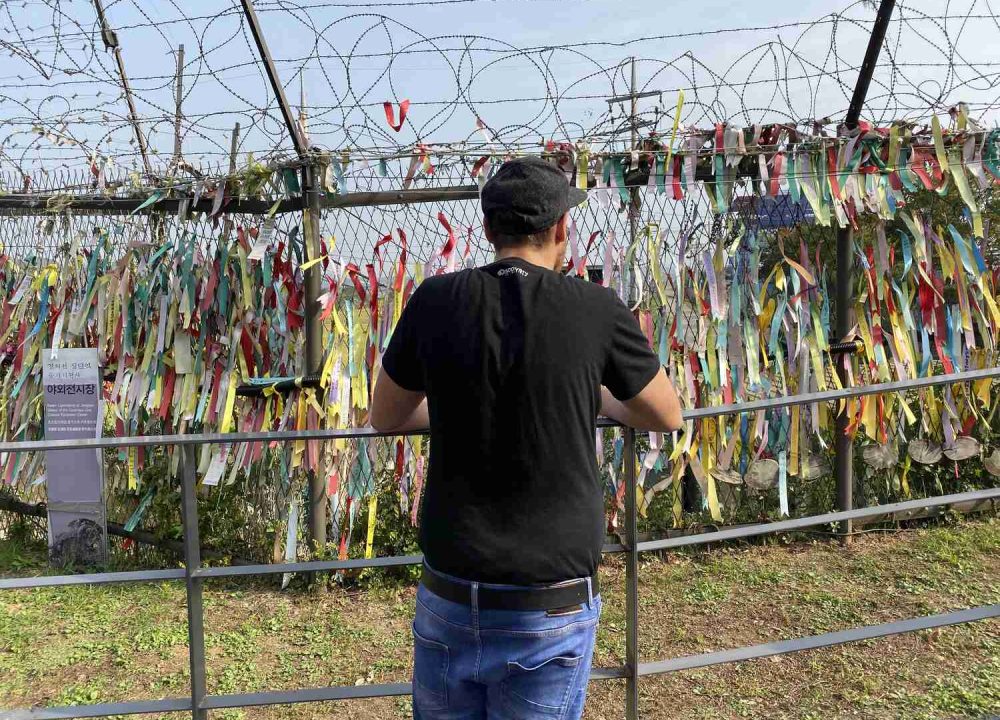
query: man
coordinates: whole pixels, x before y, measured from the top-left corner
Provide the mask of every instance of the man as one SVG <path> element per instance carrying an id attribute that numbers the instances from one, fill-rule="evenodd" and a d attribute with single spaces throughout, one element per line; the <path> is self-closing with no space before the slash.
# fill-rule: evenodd
<path id="1" fill-rule="evenodd" d="M 414 622 L 413 706 L 415 719 L 576 720 L 582 713 L 601 606 L 596 574 L 604 535 L 604 497 L 595 455 L 595 425 L 598 412 L 639 429 L 670 432 L 682 424 L 677 396 L 634 318 L 611 290 L 558 273 L 566 254 L 568 210 L 585 199 L 586 193 L 570 188 L 563 174 L 540 159 L 527 158 L 506 162 L 483 188 L 484 231 L 498 253 L 492 265 L 426 279 L 408 302 L 385 353 L 371 408 L 372 427 L 388 432 L 431 427 L 430 466 L 422 507 L 419 542 L 426 558 Z"/>

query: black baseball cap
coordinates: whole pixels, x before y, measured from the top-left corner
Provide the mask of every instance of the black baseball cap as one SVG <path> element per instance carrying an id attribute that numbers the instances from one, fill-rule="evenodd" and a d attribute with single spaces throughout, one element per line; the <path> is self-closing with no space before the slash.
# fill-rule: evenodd
<path id="1" fill-rule="evenodd" d="M 587 197 L 586 191 L 570 186 L 564 173 L 552 165 L 537 157 L 525 157 L 511 160 L 503 164 L 483 187 L 481 197 L 482 210 L 489 220 L 491 229 L 495 232 L 516 235 L 526 235 L 541 232 L 552 226 L 570 209 L 584 202 Z"/>

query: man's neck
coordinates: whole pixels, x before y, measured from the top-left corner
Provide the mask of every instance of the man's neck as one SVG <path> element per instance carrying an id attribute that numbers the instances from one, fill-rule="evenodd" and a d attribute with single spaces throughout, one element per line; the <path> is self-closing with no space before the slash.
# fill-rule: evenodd
<path id="1" fill-rule="evenodd" d="M 521 247 L 516 248 L 504 248 L 497 251 L 496 256 L 497 261 L 513 258 L 518 258 L 534 265 L 553 270 L 556 266 L 556 261 L 551 251 L 545 248 Z"/>

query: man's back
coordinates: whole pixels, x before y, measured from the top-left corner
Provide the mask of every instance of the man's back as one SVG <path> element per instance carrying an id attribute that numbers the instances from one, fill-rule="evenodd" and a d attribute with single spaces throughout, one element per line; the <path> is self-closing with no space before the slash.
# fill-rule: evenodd
<path id="1" fill-rule="evenodd" d="M 371 407 L 371 425 L 386 432 L 431 428 L 430 468 L 422 508 L 420 539 L 426 558 L 414 616 L 413 708 L 415 720 L 581 718 L 601 608 L 597 570 L 603 535 L 603 494 L 596 465 L 595 428 L 598 411 L 634 427 L 668 431 L 680 427 L 681 415 L 676 395 L 630 311 L 607 289 L 547 269 L 560 266 L 567 251 L 567 212 L 587 198 L 558 169 L 538 158 L 517 158 L 504 163 L 482 189 L 483 230 L 500 258 L 490 266 L 427 279 L 408 302 L 386 350 Z"/>
<path id="2" fill-rule="evenodd" d="M 551 583 L 595 574 L 603 536 L 603 496 L 595 455 L 595 426 L 604 384 L 619 398 L 631 398 L 648 384 L 660 368 L 633 318 L 610 290 L 512 257 L 482 267 L 426 280 L 410 301 L 382 364 L 401 387 L 426 393 L 431 424 L 430 469 L 423 502 L 420 538 L 429 564 L 441 572 L 474 581 L 525 585 Z"/>

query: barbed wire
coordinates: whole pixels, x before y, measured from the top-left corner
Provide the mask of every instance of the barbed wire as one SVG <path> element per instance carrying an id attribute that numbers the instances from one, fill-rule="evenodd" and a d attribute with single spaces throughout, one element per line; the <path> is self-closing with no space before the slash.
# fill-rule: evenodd
<path id="1" fill-rule="evenodd" d="M 786 183 L 811 176 L 809 152 L 845 150 L 857 136 L 832 142 L 854 86 L 875 13 L 869 2 L 851 2 L 819 19 L 737 27 L 707 27 L 653 35 L 646 29 L 664 20 L 615 17 L 615 33 L 593 38 L 595 26 L 563 24 L 557 45 L 524 22 L 524 41 L 450 32 L 451 27 L 474 28 L 476 8 L 485 8 L 503 36 L 501 13 L 537 12 L 531 0 L 434 0 L 375 3 L 261 0 L 257 5 L 280 77 L 316 147 L 331 151 L 339 195 L 430 189 L 432 200 L 411 204 L 352 204 L 325 189 L 332 206 L 319 219 L 323 289 L 343 289 L 347 323 L 369 311 L 347 267 L 366 268 L 371 303 L 398 278 L 410 283 L 446 267 L 479 264 L 491 257 L 474 191 L 476 162 L 546 147 L 571 158 L 578 142 L 589 144 L 596 186 L 588 201 L 570 212 L 579 274 L 596 271 L 638 309 L 647 295 L 647 317 L 663 338 L 669 308 L 682 347 L 697 350 L 707 295 L 686 297 L 680 271 L 713 264 L 707 253 L 724 250 L 734 258 L 718 276 L 725 295 L 734 289 L 746 309 L 756 293 L 758 252 L 770 221 L 791 224 L 806 216 L 807 203 L 762 187 L 765 178 L 738 174 L 742 155 L 755 156 L 749 166 L 790 146 L 783 133 L 735 133 L 749 145 L 717 159 L 737 163 L 701 182 L 697 160 L 719 155 L 714 126 L 779 123 L 799 132 L 782 177 Z M 193 14 L 178 1 L 105 0 L 102 9 L 116 38 L 103 28 L 94 4 L 36 0 L 23 6 L 0 6 L 1 77 L 0 186 L 0 251 L 23 278 L 48 277 L 50 267 L 81 268 L 80 258 L 99 256 L 116 267 L 135 261 L 135 279 L 178 307 L 183 296 L 148 272 L 151 256 L 181 258 L 170 249 L 189 248 L 205 271 L 234 279 L 230 298 L 199 317 L 199 335 L 235 338 L 232 322 L 267 332 L 276 366 L 259 360 L 251 373 L 306 374 L 302 335 L 280 329 L 297 315 L 291 300 L 304 298 L 301 245 L 303 213 L 288 211 L 267 221 L 266 209 L 302 193 L 292 168 L 298 160 L 241 9 L 234 0 L 202 0 Z M 1000 64 L 988 54 L 998 21 L 988 0 L 898 2 L 863 117 L 877 125 L 910 123 L 907 150 L 936 146 L 926 120 L 961 103 L 973 114 L 948 132 L 949 147 L 983 138 L 999 103 Z M 260 508 L 241 543 L 263 550 L 283 507 L 302 487 L 285 473 L 255 473 L 248 507 Z M 633 128 L 659 136 L 658 154 L 676 121 L 686 161 L 683 192 L 667 187 L 667 165 L 659 175 L 641 162 L 604 162 L 631 154 Z M 133 432 L 156 432 L 165 417 L 118 386 Z M 363 452 L 381 468 L 394 468 L 395 448 L 383 442 L 372 451 L 352 447 L 332 461 L 344 476 Z M 246 189 L 254 172 L 256 210 L 204 211 L 204 206 Z M 277 237 L 266 264 L 242 264 L 240 237 Z M 728 519 L 742 518 L 733 509 L 763 510 L 757 491 L 721 488 Z M 776 359 L 777 372 L 748 397 L 792 391 L 802 379 Z M 328 357 L 352 359 L 354 344 L 327 327 Z M 892 411 L 880 437 L 905 439 L 900 412 Z M 819 262 L 820 237 L 810 240 L 825 300 L 830 264 Z M 130 108 L 117 58 L 103 47 L 120 47 L 136 110 Z M 167 369 L 135 370 L 136 354 L 118 356 L 118 366 L 147 378 Z M 285 290 L 268 282 L 276 260 L 286 267 Z M 599 160 L 623 173 L 609 186 L 597 169 Z M 352 515 L 334 500 L 331 531 Z M 130 498 L 121 467 L 112 491 Z M 864 495 L 879 493 L 881 478 L 870 475 Z M 586 5 L 620 13 L 619 4 L 596 0 Z M 554 7 L 582 14 L 583 3 L 549 3 Z M 750 327 L 758 328 L 761 312 L 743 312 Z M 860 385 L 879 380 L 860 364 Z M 634 92 L 641 94 L 635 114 L 625 107 Z M 639 85 L 630 79 L 629 55 L 634 56 Z M 386 337 L 373 324 L 372 347 Z M 56 282 L 83 290 L 78 277 Z M 702 401 L 722 401 L 717 386 Z M 793 490 L 808 496 L 809 483 L 795 483 Z M 50 328 L 39 321 L 39 348 Z M 278 312 L 278 291 L 291 301 Z M 408 498 L 399 484 L 404 517 Z M 782 171 L 772 164 L 774 188 Z M 8 427 L 24 433 L 20 418 Z M 370 491 L 354 489 L 354 501 Z"/>
<path id="2" fill-rule="evenodd" d="M 777 122 L 828 132 L 846 110 L 874 16 L 871 3 L 857 0 L 820 18 L 730 27 L 679 28 L 670 34 L 628 33 L 597 38 L 573 35 L 571 21 L 559 44 L 538 43 L 539 32 L 525 33 L 533 42 L 441 31 L 448 14 L 468 13 L 471 27 L 483 0 L 428 0 L 384 3 L 266 0 L 256 3 L 279 75 L 316 148 L 362 155 L 400 155 L 420 145 L 457 151 L 472 147 L 501 154 L 550 142 L 589 142 L 596 152 L 624 150 L 632 129 L 623 103 L 606 102 L 631 91 L 624 53 L 635 55 L 642 97 L 638 107 L 643 134 L 670 131 L 678 92 L 685 95 L 678 129 Z M 0 168 L 28 175 L 44 170 L 114 163 L 137 170 L 144 162 L 135 135 L 142 135 L 155 176 L 176 175 L 175 139 L 189 165 L 225 174 L 234 124 L 240 123 L 235 162 L 243 168 L 250 154 L 267 162 L 293 158 L 292 144 L 239 4 L 231 0 L 207 0 L 194 14 L 174 0 L 153 3 L 125 0 L 106 2 L 105 14 L 122 53 L 137 111 L 130 113 L 121 76 L 93 5 L 41 0 L 0 10 L 1 47 L 7 54 L 0 67 L 6 87 L 0 94 Z M 1000 62 L 977 53 L 976 33 L 986 38 L 1000 23 L 988 0 L 941 4 L 915 0 L 897 5 L 864 114 L 875 123 L 922 120 L 964 101 L 977 121 L 989 125 L 1000 102 Z M 489 2 L 490 12 L 535 13 L 532 0 Z M 710 49 L 673 51 L 679 41 L 702 43 L 724 37 L 727 41 Z M 178 99 L 176 66 L 181 44 L 185 48 Z"/>

